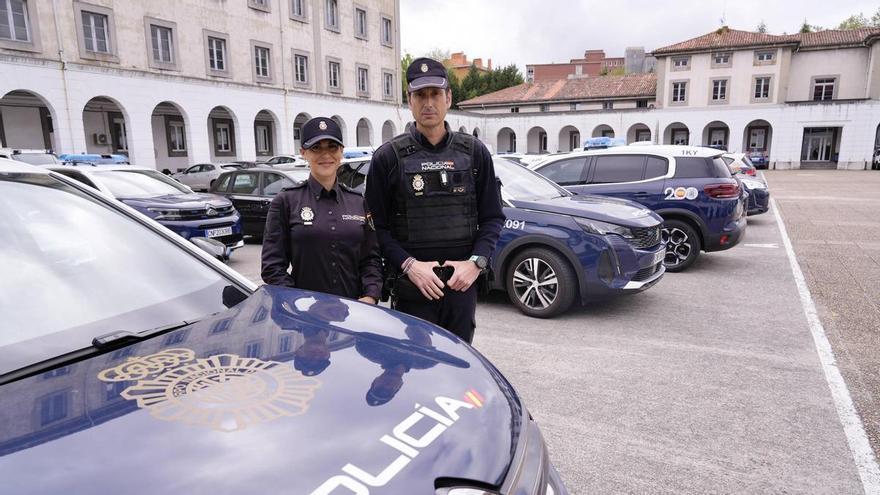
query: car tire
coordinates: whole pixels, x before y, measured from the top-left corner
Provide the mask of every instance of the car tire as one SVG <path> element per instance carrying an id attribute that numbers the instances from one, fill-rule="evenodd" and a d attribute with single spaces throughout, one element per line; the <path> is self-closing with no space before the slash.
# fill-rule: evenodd
<path id="1" fill-rule="evenodd" d="M 518 253 L 508 265 L 505 281 L 508 296 L 513 304 L 526 315 L 539 318 L 550 318 L 567 310 L 573 303 L 578 292 L 578 279 L 573 269 L 566 259 L 554 251 L 544 248 L 531 248 Z M 556 284 L 547 284 L 552 280 L 556 280 Z M 535 286 L 534 281 L 544 285 Z"/>
<path id="2" fill-rule="evenodd" d="M 679 272 L 685 270 L 695 262 L 699 255 L 701 250 L 701 241 L 695 229 L 688 223 L 683 221 L 670 219 L 664 221 L 661 233 L 661 238 L 667 249 L 664 264 L 667 272 Z"/>
<path id="3" fill-rule="evenodd" d="M 214 185 L 216 181 L 216 179 L 212 180 L 211 180 L 206 190 L 206 192 L 210 192 L 213 188 Z"/>

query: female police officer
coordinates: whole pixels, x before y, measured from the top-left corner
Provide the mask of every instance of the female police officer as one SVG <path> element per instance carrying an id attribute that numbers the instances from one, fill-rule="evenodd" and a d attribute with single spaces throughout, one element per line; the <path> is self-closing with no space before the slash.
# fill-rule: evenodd
<path id="1" fill-rule="evenodd" d="M 310 172 L 308 180 L 285 189 L 273 199 L 268 213 L 262 251 L 262 278 L 264 283 L 313 290 L 356 299 L 375 305 L 381 296 L 382 270 L 376 234 L 366 216 L 363 196 L 338 183 L 336 174 L 343 156 L 342 135 L 339 126 L 330 118 L 316 117 L 305 123 L 302 129 L 302 155 L 309 162 Z"/>

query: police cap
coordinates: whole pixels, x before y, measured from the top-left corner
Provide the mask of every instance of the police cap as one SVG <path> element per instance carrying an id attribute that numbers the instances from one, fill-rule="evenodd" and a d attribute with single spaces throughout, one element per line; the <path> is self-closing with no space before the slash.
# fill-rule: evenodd
<path id="1" fill-rule="evenodd" d="M 408 84 L 408 92 L 412 92 L 417 91 L 423 88 L 434 87 L 444 89 L 448 88 L 447 70 L 442 63 L 432 59 L 423 57 L 414 60 L 407 69 L 406 76 Z"/>
<path id="2" fill-rule="evenodd" d="M 323 140 L 331 140 L 341 145 L 343 145 L 341 128 L 333 119 L 324 117 L 315 117 L 306 122 L 303 126 L 301 131 L 302 135 L 302 148 L 309 148 Z"/>

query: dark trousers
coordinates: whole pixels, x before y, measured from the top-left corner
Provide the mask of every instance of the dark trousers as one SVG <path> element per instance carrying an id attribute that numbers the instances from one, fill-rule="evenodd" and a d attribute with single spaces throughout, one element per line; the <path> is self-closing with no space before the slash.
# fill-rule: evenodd
<path id="1" fill-rule="evenodd" d="M 453 333 L 466 342 L 472 343 L 475 325 L 475 313 L 477 301 L 477 281 L 467 291 L 461 292 L 446 288 L 443 290 L 444 296 L 438 300 L 395 300 L 392 307 L 397 310 L 433 323 L 438 325 Z"/>

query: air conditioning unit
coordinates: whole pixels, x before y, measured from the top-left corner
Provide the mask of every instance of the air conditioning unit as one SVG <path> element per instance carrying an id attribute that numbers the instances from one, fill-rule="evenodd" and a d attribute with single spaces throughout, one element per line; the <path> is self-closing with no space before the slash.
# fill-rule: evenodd
<path id="1" fill-rule="evenodd" d="M 100 133 L 102 134 L 95 133 L 94 135 L 93 133 L 94 143 L 97 144 L 107 144 L 108 142 L 108 138 L 107 134 Z"/>

